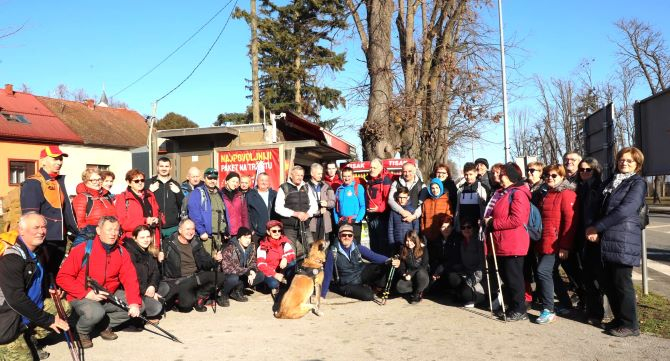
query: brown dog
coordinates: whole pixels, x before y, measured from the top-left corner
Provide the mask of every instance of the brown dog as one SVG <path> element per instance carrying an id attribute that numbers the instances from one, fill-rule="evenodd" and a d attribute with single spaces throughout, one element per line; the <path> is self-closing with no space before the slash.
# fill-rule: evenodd
<path id="1" fill-rule="evenodd" d="M 320 304 L 320 296 L 324 275 L 323 266 L 326 257 L 325 252 L 325 240 L 320 240 L 312 243 L 307 257 L 304 261 L 301 266 L 296 269 L 296 273 L 288 290 L 282 298 L 279 310 L 274 313 L 275 318 L 292 319 L 301 318 L 310 311 L 319 316 L 324 314 L 319 310 Z M 316 303 L 312 304 L 310 300 L 313 295 L 316 297 Z"/>

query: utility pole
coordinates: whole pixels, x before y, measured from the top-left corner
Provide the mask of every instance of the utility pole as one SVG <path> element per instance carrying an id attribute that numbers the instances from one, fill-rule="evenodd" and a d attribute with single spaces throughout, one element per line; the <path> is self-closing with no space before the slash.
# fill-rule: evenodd
<path id="1" fill-rule="evenodd" d="M 500 41 L 501 63 L 502 81 L 503 103 L 504 136 L 504 141 L 505 161 L 506 163 L 510 161 L 508 133 L 508 122 L 507 99 L 506 78 L 506 74 L 504 42 L 503 23 L 502 6 L 502 0 L 498 0 L 499 25 Z"/>
<path id="2" fill-rule="evenodd" d="M 258 47 L 257 28 L 256 5 L 256 0 L 250 0 L 251 47 L 250 45 L 252 68 L 252 105 L 253 123 L 260 123 L 260 99 L 259 90 L 258 67 Z"/>

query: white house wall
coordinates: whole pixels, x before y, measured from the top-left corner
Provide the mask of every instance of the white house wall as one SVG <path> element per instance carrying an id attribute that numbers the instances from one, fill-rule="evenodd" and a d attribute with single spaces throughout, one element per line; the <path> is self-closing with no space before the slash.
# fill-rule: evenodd
<path id="1" fill-rule="evenodd" d="M 114 172 L 116 178 L 111 193 L 116 194 L 120 193 L 126 189 L 127 185 L 125 181 L 125 173 L 132 168 L 132 159 L 130 150 L 122 150 L 97 147 L 69 145 L 60 145 L 61 149 L 70 156 L 65 159 L 60 173 L 66 175 L 66 187 L 69 195 L 76 195 L 76 187 L 81 181 L 81 174 L 86 168 L 86 164 L 108 165 L 110 171 Z"/>

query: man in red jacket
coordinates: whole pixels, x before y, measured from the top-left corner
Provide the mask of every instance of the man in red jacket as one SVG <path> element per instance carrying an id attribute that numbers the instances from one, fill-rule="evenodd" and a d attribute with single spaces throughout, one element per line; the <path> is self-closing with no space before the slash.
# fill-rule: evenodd
<path id="1" fill-rule="evenodd" d="M 93 346 L 90 336 L 91 332 L 102 320 L 105 328 L 99 335 L 106 340 L 113 340 L 118 337 L 111 329 L 140 314 L 141 299 L 136 271 L 129 254 L 122 249 L 117 243 L 119 232 L 119 222 L 115 217 L 105 216 L 100 219 L 96 231 L 97 235 L 91 244 L 88 254 L 87 249 L 88 243 L 81 244 L 70 251 L 69 255 L 63 263 L 56 279 L 57 283 L 67 294 L 67 299 L 79 317 L 76 327 L 83 348 L 89 348 Z M 129 310 L 126 311 L 108 302 L 105 292 L 95 293 L 86 283 L 86 277 L 92 278 L 120 299 L 129 303 Z M 106 314 L 108 321 L 104 319 Z"/>
<path id="2" fill-rule="evenodd" d="M 389 212 L 390 207 L 387 206 L 388 199 L 393 179 L 392 175 L 388 173 L 380 159 L 376 158 L 370 162 L 370 173 L 366 177 L 365 188 L 366 204 L 367 202 L 366 216 L 369 229 L 370 243 L 370 247 L 374 252 L 381 253 L 385 250 L 385 245 L 388 244 L 388 239 L 387 231 Z"/>

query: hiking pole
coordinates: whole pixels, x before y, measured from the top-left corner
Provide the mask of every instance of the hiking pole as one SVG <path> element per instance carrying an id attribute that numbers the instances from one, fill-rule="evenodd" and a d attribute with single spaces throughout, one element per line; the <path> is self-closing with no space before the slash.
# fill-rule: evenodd
<path id="1" fill-rule="evenodd" d="M 218 288 L 218 272 L 219 264 L 215 259 L 214 276 L 214 281 L 213 306 L 212 304 L 213 313 L 216 313 L 217 308 Z M 218 228 L 217 230 L 220 238 L 222 238 L 221 232 L 222 214 L 222 210 L 217 210 L 217 220 Z M 217 241 L 216 243 L 216 239 L 212 234 L 212 248 L 215 252 L 215 256 L 219 251 Z"/>
<path id="2" fill-rule="evenodd" d="M 496 278 L 498 283 L 498 298 L 499 298 L 502 309 L 503 317 L 503 321 L 507 322 L 506 321 L 506 311 L 504 301 L 504 297 L 500 297 L 502 296 L 502 281 L 500 277 L 499 272 L 495 250 L 495 246 L 493 240 L 491 240 L 490 244 L 494 262 L 494 266 L 496 274 Z"/>
<path id="3" fill-rule="evenodd" d="M 389 273 L 385 287 L 384 292 L 383 292 L 380 305 L 385 305 L 388 298 L 390 294 L 390 291 L 395 271 L 395 267 L 391 264 Z M 396 255 L 391 259 L 396 259 L 400 256 Z"/>
<path id="4" fill-rule="evenodd" d="M 487 292 L 490 310 L 492 318 L 494 316 L 493 309 L 492 299 L 491 295 L 490 274 L 489 275 L 488 259 L 487 255 L 485 251 L 486 247 L 483 247 L 484 252 L 483 252 L 485 272 L 486 276 L 487 284 Z M 480 237 L 482 238 L 485 245 L 487 244 L 486 236 L 484 227 L 480 227 Z"/>
<path id="5" fill-rule="evenodd" d="M 101 285 L 94 279 L 90 277 L 87 277 L 87 286 L 90 287 L 97 295 L 101 292 L 105 292 L 108 294 L 106 296 L 108 301 L 120 308 L 126 311 L 129 311 L 129 307 L 127 303 L 111 293 Z M 164 333 L 167 337 L 176 342 L 183 343 L 175 336 L 154 323 L 152 323 L 146 318 L 140 314 L 141 315 L 136 316 L 148 324 L 154 327 Z"/>
<path id="6" fill-rule="evenodd" d="M 83 349 L 79 349 L 78 345 L 77 345 L 72 331 L 68 329 L 68 330 L 63 332 L 71 357 L 73 361 L 81 361 L 80 352 L 83 352 Z M 52 281 L 51 286 L 52 292 L 53 290 L 52 298 L 59 318 L 67 322 L 67 315 L 61 302 L 62 290 L 58 289 Z"/>

